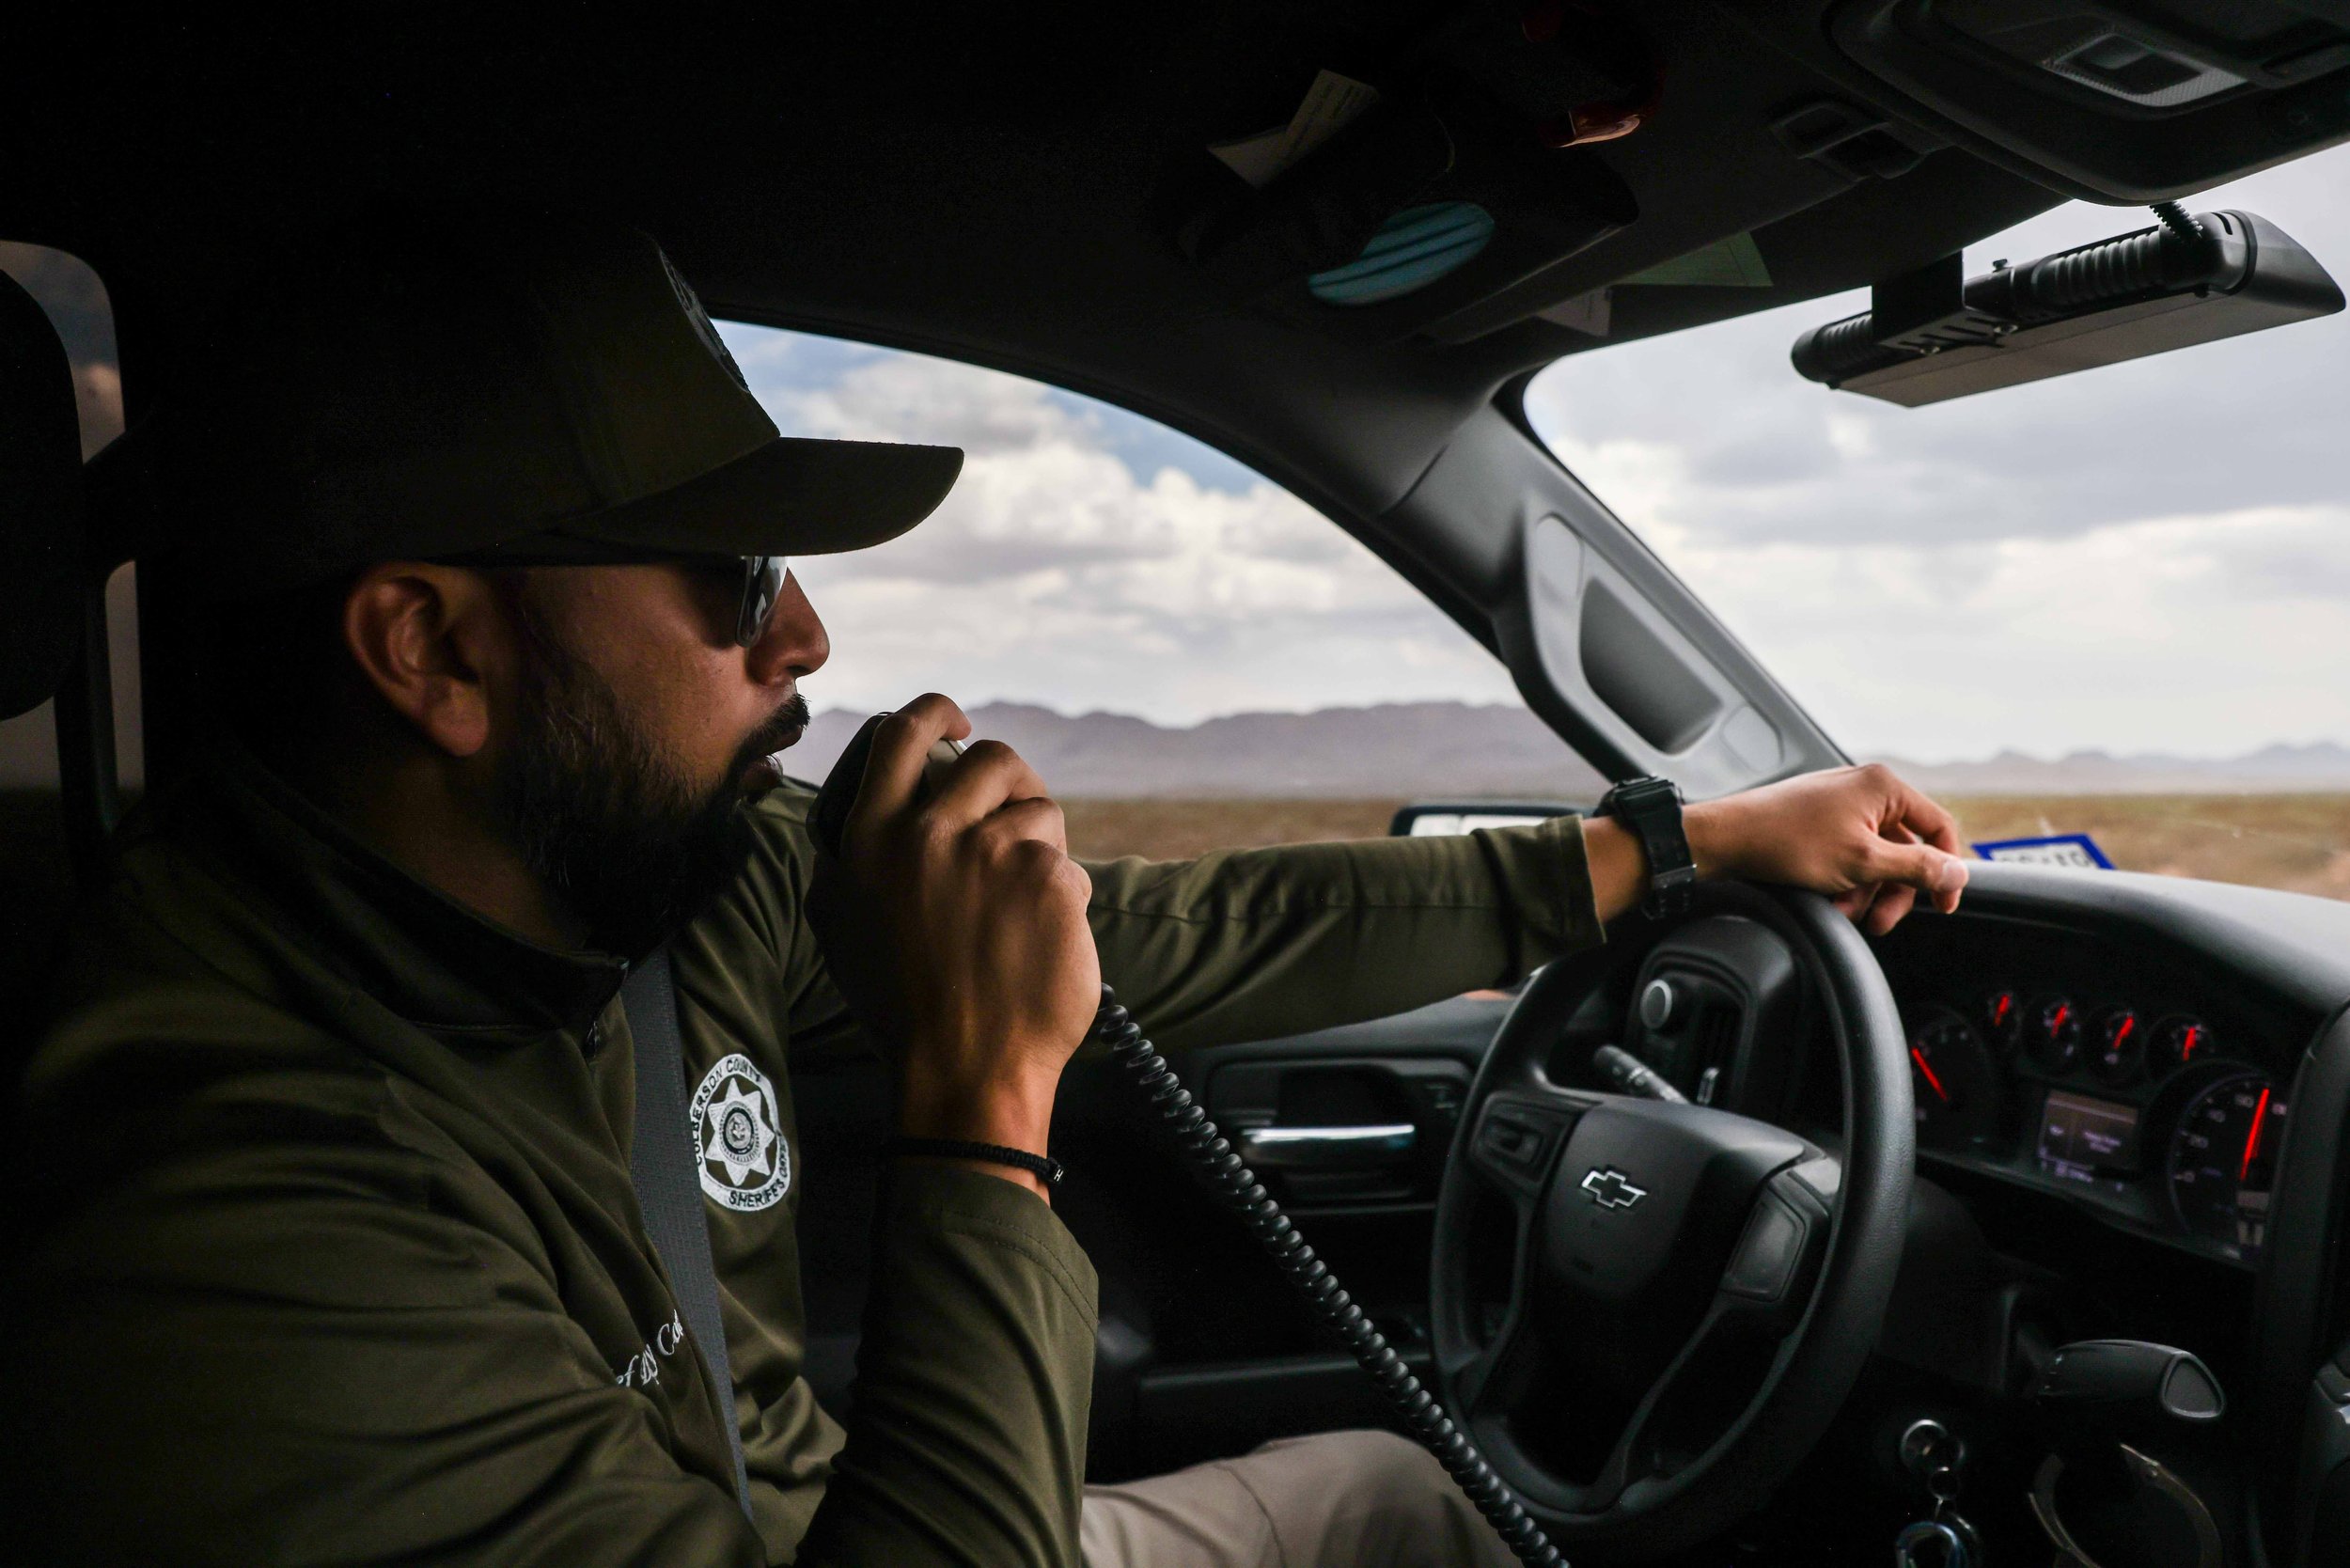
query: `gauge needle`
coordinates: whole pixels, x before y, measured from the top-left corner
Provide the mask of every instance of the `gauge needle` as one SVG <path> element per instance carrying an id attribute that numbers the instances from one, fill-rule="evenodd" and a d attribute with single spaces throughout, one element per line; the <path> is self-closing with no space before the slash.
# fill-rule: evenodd
<path id="1" fill-rule="evenodd" d="M 2239 1183 L 2248 1180 L 2250 1167 L 2256 1155 L 2264 1126 L 2265 1113 L 2269 1105 L 2272 1090 L 2264 1089 L 2261 1092 L 2242 1154 L 2239 1174 Z"/>
<path id="2" fill-rule="evenodd" d="M 1919 1048 L 1913 1045 L 1909 1050 L 1913 1060 L 1935 1094 L 1946 1104 L 1950 1103 L 1950 1095 Z"/>

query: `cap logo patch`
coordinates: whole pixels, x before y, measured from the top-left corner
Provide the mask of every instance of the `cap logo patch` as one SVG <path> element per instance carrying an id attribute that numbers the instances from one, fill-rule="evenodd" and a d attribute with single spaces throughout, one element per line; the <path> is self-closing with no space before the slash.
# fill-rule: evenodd
<path id="1" fill-rule="evenodd" d="M 665 252 L 660 252 L 665 272 L 697 338 L 745 392 L 749 391 L 746 379 L 721 338 L 694 290 Z"/>
<path id="2" fill-rule="evenodd" d="M 731 1054 L 719 1060 L 703 1079 L 690 1101 L 691 1123 L 698 1155 L 700 1184 L 710 1199 L 727 1210 L 759 1212 L 779 1201 L 789 1190 L 791 1171 L 788 1143 L 781 1135 L 777 1100 L 771 1081 L 744 1055 Z"/>

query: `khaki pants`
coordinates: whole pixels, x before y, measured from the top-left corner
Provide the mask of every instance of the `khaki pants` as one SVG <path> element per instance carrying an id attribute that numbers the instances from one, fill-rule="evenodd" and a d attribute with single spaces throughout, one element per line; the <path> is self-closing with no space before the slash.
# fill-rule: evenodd
<path id="1" fill-rule="evenodd" d="M 1513 1568 L 1515 1560 L 1432 1456 L 1409 1440 L 1385 1432 L 1351 1431 L 1275 1441 L 1244 1457 L 1119 1485 L 1087 1487 L 1081 1516 L 1080 1540 L 1086 1568 Z"/>

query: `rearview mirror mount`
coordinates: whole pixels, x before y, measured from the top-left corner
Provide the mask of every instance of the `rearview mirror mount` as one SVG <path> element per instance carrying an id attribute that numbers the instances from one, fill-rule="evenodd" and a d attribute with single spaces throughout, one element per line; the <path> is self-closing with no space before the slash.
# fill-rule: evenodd
<path id="1" fill-rule="evenodd" d="M 2291 237 L 2264 218 L 2238 210 L 2188 215 L 2168 202 L 2157 208 L 2157 226 L 1967 279 L 1956 254 L 1874 286 L 1871 310 L 1810 331 L 1797 339 L 1790 355 L 1798 373 L 1814 382 L 1912 407 L 2119 362 L 2340 312 L 2345 297 L 2325 269 Z"/>

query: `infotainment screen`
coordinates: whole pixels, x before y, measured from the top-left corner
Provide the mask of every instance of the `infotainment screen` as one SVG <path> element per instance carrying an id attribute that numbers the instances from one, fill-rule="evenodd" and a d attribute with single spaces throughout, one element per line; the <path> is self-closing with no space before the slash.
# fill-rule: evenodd
<path id="1" fill-rule="evenodd" d="M 2042 1168 L 2052 1174 L 2088 1182 L 2098 1172 L 2135 1171 L 2139 1167 L 2139 1113 L 2136 1107 L 2053 1090 L 2046 1095 L 2041 1122 L 2038 1152 Z"/>

